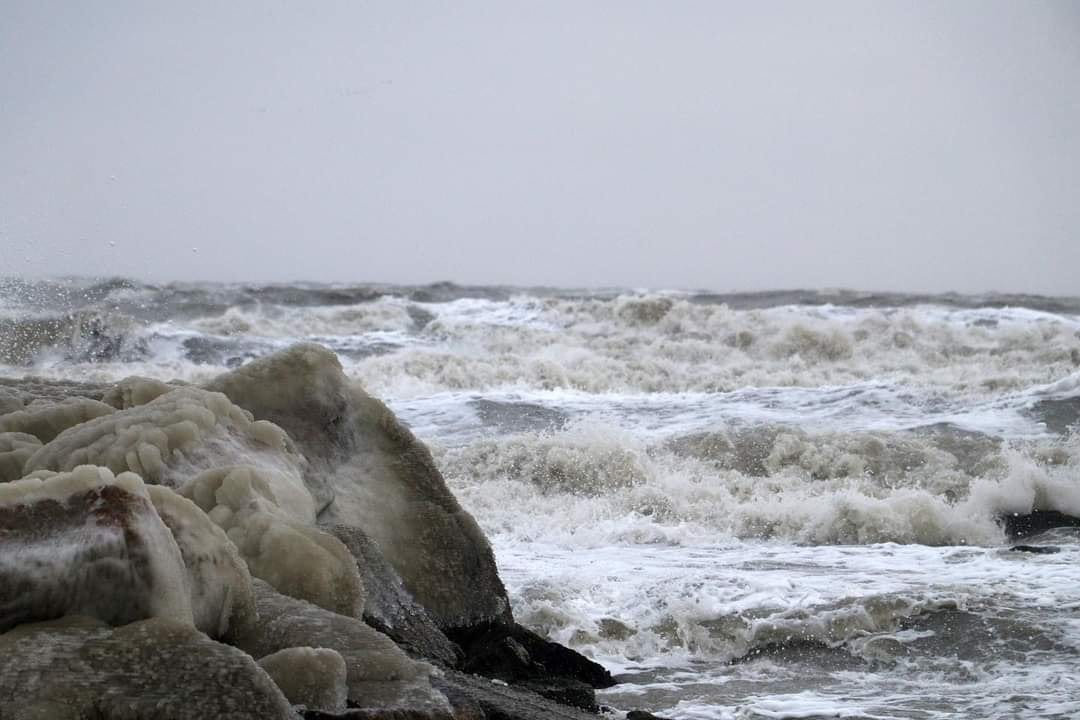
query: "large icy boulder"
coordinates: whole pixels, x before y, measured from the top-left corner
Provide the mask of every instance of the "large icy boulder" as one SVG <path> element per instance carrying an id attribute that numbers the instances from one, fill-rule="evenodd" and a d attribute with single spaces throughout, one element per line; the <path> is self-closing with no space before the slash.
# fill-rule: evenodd
<path id="1" fill-rule="evenodd" d="M 266 673 L 247 655 L 232 647 L 212 641 L 189 624 L 157 617 L 113 629 L 87 617 L 71 617 L 51 622 L 24 624 L 0 636 L 0 719 L 17 718 L 140 720 L 205 720 L 213 717 L 234 720 L 291 720 L 295 718 L 288 701 Z"/>
<path id="2" fill-rule="evenodd" d="M 231 541 L 197 506 L 164 487 L 147 486 L 131 472 L 115 476 L 106 468 L 82 466 L 65 475 L 42 471 L 32 477 L 0 485 L 0 632 L 23 622 L 51 619 L 67 615 L 88 615 L 116 626 L 155 615 L 193 624 L 211 637 L 227 638 L 256 621 L 249 571 Z"/>
<path id="3" fill-rule="evenodd" d="M 116 626 L 153 616 L 193 624 L 193 614 L 183 558 L 175 540 L 153 506 L 141 479 L 130 472 L 115 476 L 105 468 L 84 466 L 46 479 L 32 477 L 0 485 L 0 632 L 22 623 L 82 613 Z"/>
<path id="4" fill-rule="evenodd" d="M 414 597 L 442 628 L 464 627 L 491 621 L 511 621 L 509 604 L 489 544 L 475 521 L 458 503 L 442 479 L 427 448 L 412 435 L 386 406 L 346 379 L 336 355 L 321 346 L 304 344 L 256 361 L 212 381 L 207 388 L 221 392 L 260 420 L 269 420 L 287 431 L 310 461 L 308 472 L 331 480 L 334 499 L 319 515 L 320 523 L 359 527 L 375 541 Z"/>

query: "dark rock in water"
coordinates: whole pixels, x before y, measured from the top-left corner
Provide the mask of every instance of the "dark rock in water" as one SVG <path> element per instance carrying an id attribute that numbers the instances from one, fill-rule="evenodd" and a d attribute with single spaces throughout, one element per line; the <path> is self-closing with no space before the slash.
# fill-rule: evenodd
<path id="1" fill-rule="evenodd" d="M 599 707 L 596 702 L 595 691 L 590 685 L 570 678 L 548 678 L 546 679 L 528 680 L 516 683 L 513 687 L 534 692 L 544 698 L 592 712 L 599 712 Z"/>
<path id="2" fill-rule="evenodd" d="M 1016 545 L 1009 548 L 1010 552 L 1021 552 L 1035 554 L 1054 554 L 1060 552 L 1060 548 L 1055 546 L 1021 545 Z"/>
<path id="3" fill-rule="evenodd" d="M 320 523 L 359 527 L 374 540 L 418 603 L 422 605 L 441 628 L 469 626 L 490 621 L 511 622 L 510 606 L 488 542 L 474 519 L 460 506 L 440 474 L 428 449 L 382 403 L 348 381 L 336 356 L 324 347 L 304 343 L 216 378 L 207 388 L 221 392 L 259 419 L 268 419 L 286 430 L 309 459 L 312 474 L 327 479 L 333 485 L 334 502 L 319 515 Z"/>
<path id="4" fill-rule="evenodd" d="M 559 703 L 513 686 L 508 686 L 486 678 L 454 671 L 445 671 L 442 677 L 435 681 L 436 686 L 449 698 L 455 712 L 455 718 L 474 718 L 478 710 L 486 720 L 596 720 L 596 715 L 577 708 Z"/>
<path id="5" fill-rule="evenodd" d="M 614 685 L 615 681 L 606 669 L 573 650 L 548 640 L 517 624 L 488 624 L 483 626 L 449 631 L 448 636 L 460 645 L 465 653 L 462 670 L 514 683 L 526 681 L 547 681 L 554 678 L 567 678 L 579 681 L 593 688 L 605 688 Z"/>
<path id="6" fill-rule="evenodd" d="M 23 623 L 48 620 L 68 615 L 86 615 L 117 626 L 157 615 L 192 624 L 193 613 L 185 583 L 186 571 L 178 545 L 152 505 L 139 478 L 129 473 L 116 478 L 106 469 L 81 466 L 74 472 L 45 480 L 28 479 L 0 485 L 0 632 Z"/>
<path id="7" fill-rule="evenodd" d="M 643 710 L 630 710 L 626 716 L 626 720 L 668 720 L 666 719 Z"/>
<path id="8" fill-rule="evenodd" d="M 1062 513 L 1058 511 L 1048 511 L 1036 510 L 1029 513 L 1018 513 L 1006 514 L 1001 517 L 1006 534 L 1013 539 L 1018 539 L 1035 535 L 1050 529 L 1060 527 L 1080 527 L 1080 518 Z"/>
<path id="9" fill-rule="evenodd" d="M 340 525 L 329 525 L 322 528 L 342 541 L 357 560 L 366 594 L 363 618 L 367 624 L 387 635 L 410 654 L 447 666 L 456 666 L 461 660 L 461 650 L 444 635 L 424 608 L 415 601 L 405 588 L 401 578 L 383 556 L 376 543 L 359 529 Z"/>
<path id="10" fill-rule="evenodd" d="M 236 645 L 254 657 L 261 658 L 285 649 L 306 646 L 336 650 L 345 660 L 349 703 L 371 710 L 400 710 L 416 713 L 416 717 L 437 718 L 449 714 L 449 706 L 445 697 L 431 687 L 431 679 L 436 671 L 432 666 L 411 659 L 389 638 L 357 619 L 336 614 L 306 602 L 281 595 L 264 582 L 255 579 L 253 586 L 260 623 L 247 635 L 237 639 Z"/>
<path id="11" fill-rule="evenodd" d="M 217 337 L 195 336 L 184 340 L 182 344 L 186 358 L 195 364 L 206 365 L 222 365 L 230 367 L 238 367 L 244 363 L 257 357 L 261 354 L 260 350 L 266 350 L 255 343 L 249 341 L 215 338 Z"/>
<path id="12" fill-rule="evenodd" d="M 287 700 L 251 657 L 232 647 L 212 641 L 189 624 L 158 618 L 132 623 L 113 630 L 89 618 L 71 617 L 47 623 L 25 624 L 0 636 L 0 717 L 123 720 L 206 720 L 214 717 L 235 720 L 288 720 L 295 717 Z"/>

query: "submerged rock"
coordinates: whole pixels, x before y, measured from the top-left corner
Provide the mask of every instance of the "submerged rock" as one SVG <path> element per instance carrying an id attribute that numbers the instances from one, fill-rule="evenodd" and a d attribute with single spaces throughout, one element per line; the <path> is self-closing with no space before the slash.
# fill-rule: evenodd
<path id="1" fill-rule="evenodd" d="M 156 617 L 113 629 L 86 617 L 71 617 L 51 622 L 23 625 L 0 636 L 0 717 L 57 718 L 107 718 L 111 720 L 205 720 L 209 718 L 229 718 L 235 720 L 283 720 L 295 718 L 289 703 L 267 674 L 240 650 L 212 641 L 189 624 Z"/>
<path id="2" fill-rule="evenodd" d="M 305 344 L 256 361 L 212 381 L 207 388 L 221 392 L 260 419 L 269 420 L 287 431 L 311 462 L 310 472 L 330 480 L 335 500 L 319 516 L 320 522 L 358 527 L 374 539 L 407 588 L 441 628 L 467 627 L 490 621 L 511 622 L 510 607 L 487 540 L 473 518 L 457 502 L 438 471 L 428 449 L 413 436 L 385 405 L 348 381 L 335 355 L 321 346 Z"/>
<path id="3" fill-rule="evenodd" d="M 0 632 L 22 623 L 52 619 L 70 615 L 88 615 L 115 626 L 154 616 L 193 624 L 193 612 L 181 550 L 156 511 L 141 480 L 130 472 L 115 476 L 105 468 L 83 466 L 71 472 L 42 479 L 34 477 L 0 485 Z"/>

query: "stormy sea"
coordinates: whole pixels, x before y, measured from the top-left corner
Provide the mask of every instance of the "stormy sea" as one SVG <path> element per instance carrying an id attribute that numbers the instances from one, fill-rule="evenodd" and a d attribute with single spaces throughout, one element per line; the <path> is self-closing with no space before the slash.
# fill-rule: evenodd
<path id="1" fill-rule="evenodd" d="M 7 280 L 0 282 L 0 377 L 108 382 L 131 376 L 199 383 L 305 340 L 334 350 L 348 376 L 386 404 L 430 449 L 450 488 L 489 538 L 518 623 L 604 664 L 618 683 L 596 697 L 614 712 L 640 708 L 668 718 L 1075 718 L 1080 712 L 1080 298 L 792 291 L 747 293 L 357 284 L 148 284 L 126 280 Z"/>

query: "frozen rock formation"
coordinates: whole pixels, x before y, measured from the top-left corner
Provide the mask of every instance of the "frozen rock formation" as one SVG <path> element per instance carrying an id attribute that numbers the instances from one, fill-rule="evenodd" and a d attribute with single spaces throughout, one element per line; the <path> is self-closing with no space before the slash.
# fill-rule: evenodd
<path id="1" fill-rule="evenodd" d="M 307 600 L 323 608 L 352 617 L 359 617 L 363 610 L 364 591 L 355 559 L 338 539 L 312 526 L 314 519 L 314 502 L 305 489 L 277 471 L 245 465 L 218 468 L 199 474 L 188 483 L 182 491 L 204 510 L 228 535 L 246 561 L 252 574 L 268 582 L 279 591 L 292 597 Z"/>
<path id="2" fill-rule="evenodd" d="M 42 444 L 40 440 L 34 436 L 26 433 L 16 432 L 2 432 L 0 436 L 0 482 L 7 482 L 23 477 L 23 469 L 27 461 Z"/>
<path id="3" fill-rule="evenodd" d="M 34 436 L 44 443 L 51 441 L 63 431 L 92 419 L 114 413 L 114 408 L 96 400 L 85 398 L 69 398 L 56 403 L 35 403 L 25 408 L 0 416 L 0 432 L 12 432 L 25 433 Z"/>
<path id="4" fill-rule="evenodd" d="M 193 616 L 185 566 L 176 541 L 155 510 L 141 480 L 130 472 L 115 476 L 105 468 L 84 466 L 46 479 L 29 478 L 0 485 L 0 632 L 22 623 L 80 614 L 118 625 L 150 617 L 162 617 L 191 624 Z"/>
<path id="5" fill-rule="evenodd" d="M 222 529 L 215 525 L 207 515 L 192 502 L 163 486 L 147 486 L 148 495 L 158 514 L 178 545 L 184 565 L 195 626 L 213 638 L 228 639 L 247 630 L 257 621 L 249 571 L 235 546 Z"/>
<path id="6" fill-rule="evenodd" d="M 213 717 L 234 720 L 291 720 L 295 717 L 285 696 L 253 659 L 237 649 L 210 640 L 190 625 L 162 618 L 139 621 L 114 629 L 86 617 L 70 617 L 50 622 L 23 625 L 0 636 L 0 718 L 108 718 L 112 720 L 205 720 Z"/>
<path id="7" fill-rule="evenodd" d="M 315 710 L 338 713 L 346 710 L 348 687 L 345 661 L 338 652 L 324 648 L 299 647 L 284 649 L 260 659 L 257 664 L 267 672 L 291 703 Z"/>
<path id="8" fill-rule="evenodd" d="M 259 419 L 271 421 L 286 430 L 310 461 L 309 473 L 331 480 L 334 501 L 320 513 L 319 522 L 358 527 L 373 539 L 402 579 L 406 588 L 442 628 L 469 626 L 486 621 L 510 621 L 510 607 L 489 544 L 473 518 L 461 508 L 445 484 L 427 448 L 413 437 L 386 406 L 347 380 L 335 355 L 321 346 L 305 344 L 256 361 L 212 381 L 207 388 L 221 392 Z"/>
<path id="9" fill-rule="evenodd" d="M 282 430 L 268 422 L 257 422 L 222 395 L 184 386 L 164 394 L 145 404 L 118 412 L 101 402 L 112 414 L 95 418 L 69 428 L 44 445 L 27 461 L 26 472 L 42 469 L 65 471 L 84 464 L 102 465 L 116 472 L 131 471 L 141 475 L 146 482 L 180 488 L 198 471 L 240 461 L 267 466 L 300 477 L 303 460 Z"/>
<path id="10" fill-rule="evenodd" d="M 250 634 L 237 640 L 237 645 L 255 657 L 262 657 L 288 648 L 311 646 L 336 650 L 344 660 L 347 674 L 348 698 L 354 705 L 374 709 L 412 711 L 411 717 L 445 717 L 449 712 L 449 706 L 444 696 L 431 687 L 431 678 L 437 671 L 429 664 L 412 660 L 390 639 L 359 620 L 330 612 L 309 603 L 284 596 L 262 581 L 253 582 L 260 623 Z"/>

